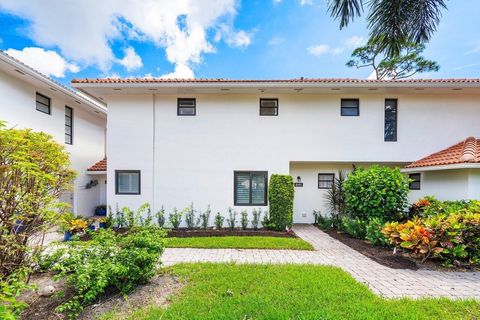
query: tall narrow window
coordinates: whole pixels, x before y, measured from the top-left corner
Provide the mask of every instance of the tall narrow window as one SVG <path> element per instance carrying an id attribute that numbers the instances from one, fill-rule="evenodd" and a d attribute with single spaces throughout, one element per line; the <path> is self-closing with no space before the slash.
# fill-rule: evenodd
<path id="1" fill-rule="evenodd" d="M 65 143 L 68 144 L 73 144 L 73 109 L 67 106 L 65 106 Z"/>
<path id="2" fill-rule="evenodd" d="M 115 170 L 115 186 L 116 194 L 123 195 L 136 195 L 140 194 L 140 170 Z"/>
<path id="3" fill-rule="evenodd" d="M 260 115 L 263 116 L 277 116 L 278 114 L 278 99 L 260 99 Z"/>
<path id="4" fill-rule="evenodd" d="M 36 110 L 47 114 L 51 114 L 51 99 L 37 92 L 36 95 Z"/>
<path id="5" fill-rule="evenodd" d="M 333 185 L 335 176 L 333 173 L 319 173 L 318 176 L 318 188 L 321 189 L 331 189 Z"/>
<path id="6" fill-rule="evenodd" d="M 234 171 L 234 204 L 237 206 L 260 205 L 267 205 L 267 195 L 268 173 L 265 171 Z"/>
<path id="7" fill-rule="evenodd" d="M 359 99 L 341 99 L 341 116 L 359 116 Z"/>
<path id="8" fill-rule="evenodd" d="M 177 115 L 180 116 L 195 116 L 196 114 L 196 99 L 194 98 L 178 98 L 177 103 Z"/>
<path id="9" fill-rule="evenodd" d="M 385 99 L 385 118 L 384 137 L 384 141 L 397 141 L 397 99 Z"/>
<path id="10" fill-rule="evenodd" d="M 420 190 L 421 188 L 421 174 L 419 173 L 415 173 L 413 174 L 409 174 L 410 183 L 409 184 L 409 189 L 412 190 Z"/>

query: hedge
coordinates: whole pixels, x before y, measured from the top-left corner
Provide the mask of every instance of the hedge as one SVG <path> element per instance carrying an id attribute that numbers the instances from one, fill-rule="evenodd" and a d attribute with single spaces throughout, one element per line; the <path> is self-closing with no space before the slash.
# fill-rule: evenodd
<path id="1" fill-rule="evenodd" d="M 289 175 L 274 174 L 270 178 L 269 193 L 270 223 L 274 229 L 281 231 L 292 226 L 293 222 L 293 207 L 294 193 L 293 178 Z"/>

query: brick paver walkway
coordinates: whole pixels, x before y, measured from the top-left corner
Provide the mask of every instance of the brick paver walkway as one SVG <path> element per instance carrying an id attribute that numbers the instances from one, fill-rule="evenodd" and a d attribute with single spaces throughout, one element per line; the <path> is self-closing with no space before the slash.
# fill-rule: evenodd
<path id="1" fill-rule="evenodd" d="M 435 297 L 464 298 L 473 298 L 480 299 L 480 272 L 444 272 L 424 270 L 417 271 L 392 269 L 381 265 L 366 257 L 323 232 L 314 226 L 300 225 L 294 227 L 294 231 L 302 238 L 314 245 L 315 251 L 279 250 L 212 249 L 167 248 L 161 259 L 165 265 L 170 265 L 185 262 L 224 262 L 247 263 L 269 263 L 316 264 L 337 266 L 348 272 L 358 281 L 365 284 L 375 293 L 390 298 L 407 296 L 415 298 L 428 296 Z"/>

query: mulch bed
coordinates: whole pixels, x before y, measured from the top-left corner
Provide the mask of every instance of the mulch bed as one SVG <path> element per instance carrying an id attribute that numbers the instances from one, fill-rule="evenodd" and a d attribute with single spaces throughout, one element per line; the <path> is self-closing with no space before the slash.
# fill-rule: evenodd
<path id="1" fill-rule="evenodd" d="M 332 237 L 373 260 L 380 264 L 393 269 L 403 269 L 418 270 L 419 268 L 418 264 L 413 260 L 398 254 L 394 255 L 392 249 L 384 248 L 371 245 L 368 241 L 354 238 L 347 234 L 334 229 L 327 230 L 322 230 Z"/>
<path id="2" fill-rule="evenodd" d="M 170 230 L 167 235 L 169 237 L 178 237 L 182 238 L 187 237 L 214 237 L 237 236 L 257 236 L 278 237 L 297 238 L 297 235 L 292 231 L 288 232 L 282 231 L 278 231 L 259 229 L 258 230 L 250 229 L 245 230 L 239 229 L 223 229 L 219 230 L 215 229 L 196 229 L 192 230 L 180 228 L 181 229 Z"/>

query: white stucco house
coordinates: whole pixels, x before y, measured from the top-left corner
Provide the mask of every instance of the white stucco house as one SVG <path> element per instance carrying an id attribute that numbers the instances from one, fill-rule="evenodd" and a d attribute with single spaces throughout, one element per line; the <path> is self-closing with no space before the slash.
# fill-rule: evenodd
<path id="1" fill-rule="evenodd" d="M 69 152 L 73 168 L 78 174 L 74 184 L 74 191 L 65 195 L 62 200 L 71 203 L 73 212 L 78 215 L 90 216 L 94 214 L 95 207 L 101 204 L 106 204 L 106 173 L 98 171 L 92 172 L 86 171 L 90 166 L 105 156 L 105 141 L 107 114 L 106 105 L 58 83 L 8 55 L 0 50 L 0 96 L 4 99 L 0 107 L 0 120 L 6 122 L 7 127 L 30 128 L 36 131 L 41 131 L 52 135 L 57 142 L 65 146 L 67 152 Z"/>
<path id="2" fill-rule="evenodd" d="M 339 169 L 351 170 L 352 166 L 368 166 L 375 164 L 404 167 L 419 159 L 455 144 L 462 156 L 471 145 L 469 137 L 480 137 L 480 79 L 450 79 L 387 81 L 344 79 L 299 79 L 290 80 L 154 79 L 78 79 L 72 81 L 72 86 L 108 104 L 107 163 L 99 166 L 107 171 L 107 197 L 109 205 L 135 209 L 148 201 L 156 211 L 163 205 L 168 212 L 174 207 L 183 208 L 192 202 L 200 210 L 211 204 L 213 213 L 224 212 L 230 206 L 239 210 L 268 207 L 267 189 L 269 176 L 274 173 L 290 174 L 298 184 L 295 188 L 294 223 L 313 223 L 313 209 L 328 215 L 325 195 Z M 411 200 L 431 193 L 443 199 L 479 197 L 479 160 L 477 139 L 476 158 L 458 167 L 430 169 L 412 164 L 404 170 L 413 177 Z"/>

